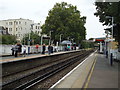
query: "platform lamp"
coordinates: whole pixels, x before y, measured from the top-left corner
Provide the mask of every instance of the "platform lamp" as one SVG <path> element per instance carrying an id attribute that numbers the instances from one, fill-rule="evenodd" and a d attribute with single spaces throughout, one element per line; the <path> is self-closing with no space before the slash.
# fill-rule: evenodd
<path id="1" fill-rule="evenodd" d="M 51 43 L 51 33 L 53 32 L 52 29 L 49 33 L 50 37 L 49 42 L 49 46 Z"/>
<path id="2" fill-rule="evenodd" d="M 60 43 L 59 44 L 61 44 L 62 36 L 64 34 L 60 34 Z M 60 52 L 62 50 L 62 46 L 60 45 Z"/>
<path id="3" fill-rule="evenodd" d="M 28 55 L 30 52 L 30 48 L 31 36 L 30 35 L 33 28 L 33 25 L 35 24 L 31 24 L 30 31 L 28 37 Z"/>
<path id="4" fill-rule="evenodd" d="M 111 29 L 108 28 L 104 29 L 106 34 L 105 45 L 105 53 L 107 59 L 108 57 L 108 30 L 109 30 Z"/>
<path id="5" fill-rule="evenodd" d="M 43 35 L 41 33 L 41 54 L 42 52 L 42 46 L 43 42 L 42 44 L 43 40 Z"/>
<path id="6" fill-rule="evenodd" d="M 113 28 L 114 22 L 113 24 L 114 20 L 114 17 L 109 16 L 105 16 L 107 17 L 105 18 L 112 19 L 112 32 L 110 33 L 112 33 L 111 37 L 113 38 Z"/>
<path id="7" fill-rule="evenodd" d="M 114 17 L 110 16 L 106 16 L 107 17 L 105 18 L 112 19 L 112 29 L 111 34 L 112 32 L 111 39 L 113 39 L 113 29 L 114 21 Z M 112 67 L 113 61 L 113 55 L 111 51 L 110 56 L 110 63 Z M 112 43 L 111 45 L 111 50 L 112 48 Z"/>

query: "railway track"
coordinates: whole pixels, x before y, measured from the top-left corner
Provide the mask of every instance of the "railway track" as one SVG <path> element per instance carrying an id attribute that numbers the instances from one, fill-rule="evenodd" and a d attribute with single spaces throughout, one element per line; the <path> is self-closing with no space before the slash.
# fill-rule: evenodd
<path id="1" fill-rule="evenodd" d="M 22 89 L 24 90 L 32 88 L 37 84 L 47 79 L 48 78 L 49 78 L 59 72 L 70 66 L 74 63 L 80 60 L 92 52 L 93 51 L 83 51 L 83 52 L 77 55 L 65 58 L 62 60 L 58 62 L 53 63 L 50 65 L 44 66 L 44 68 L 42 68 L 31 73 L 30 71 L 29 74 L 24 75 L 21 77 L 14 80 L 8 81 L 10 82 L 5 83 L 2 85 L 2 89 L 5 90 L 9 88 L 9 89 L 16 90 L 22 90 Z"/>

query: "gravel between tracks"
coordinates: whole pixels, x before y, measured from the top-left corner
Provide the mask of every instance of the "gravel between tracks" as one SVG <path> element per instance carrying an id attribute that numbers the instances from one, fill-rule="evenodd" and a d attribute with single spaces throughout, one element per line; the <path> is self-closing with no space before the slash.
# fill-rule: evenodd
<path id="1" fill-rule="evenodd" d="M 36 85 L 32 88 L 29 90 L 38 90 L 42 88 L 49 88 L 53 85 L 59 80 L 72 70 L 74 68 L 84 60 L 88 55 L 87 56 L 77 62 L 73 64 L 69 67 L 61 71 L 48 79 L 47 79 L 44 81 Z"/>

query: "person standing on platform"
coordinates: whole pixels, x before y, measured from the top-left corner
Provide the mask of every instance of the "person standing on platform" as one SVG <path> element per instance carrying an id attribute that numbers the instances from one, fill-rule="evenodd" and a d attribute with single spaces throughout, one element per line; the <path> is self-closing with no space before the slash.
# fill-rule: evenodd
<path id="1" fill-rule="evenodd" d="M 67 46 L 68 51 L 70 51 L 70 45 Z"/>
<path id="2" fill-rule="evenodd" d="M 38 52 L 39 45 L 37 43 L 36 48 L 37 54 Z"/>
<path id="3" fill-rule="evenodd" d="M 22 45 L 19 43 L 17 44 L 18 48 L 18 55 L 19 57 L 22 51 Z"/>
<path id="4" fill-rule="evenodd" d="M 67 46 L 65 44 L 64 50 L 67 51 Z"/>
<path id="5" fill-rule="evenodd" d="M 16 43 L 14 50 L 15 53 L 14 54 L 15 57 L 19 56 L 18 55 L 18 47 Z"/>
<path id="6" fill-rule="evenodd" d="M 14 56 L 15 51 L 15 47 L 16 46 L 12 45 L 12 50 L 11 48 L 12 52 L 12 56 Z"/>
<path id="7" fill-rule="evenodd" d="M 23 55 L 25 58 L 26 54 L 26 46 L 24 44 L 23 51 Z"/>
<path id="8" fill-rule="evenodd" d="M 51 45 L 51 53 L 53 53 L 53 45 Z"/>
<path id="9" fill-rule="evenodd" d="M 55 46 L 55 50 L 53 51 L 58 52 L 58 48 L 59 47 Z"/>
<path id="10" fill-rule="evenodd" d="M 48 53 L 50 56 L 51 52 L 51 45 L 49 45 L 48 48 Z"/>
<path id="11" fill-rule="evenodd" d="M 42 54 L 45 54 L 46 47 L 45 44 L 43 44 L 42 49 Z"/>

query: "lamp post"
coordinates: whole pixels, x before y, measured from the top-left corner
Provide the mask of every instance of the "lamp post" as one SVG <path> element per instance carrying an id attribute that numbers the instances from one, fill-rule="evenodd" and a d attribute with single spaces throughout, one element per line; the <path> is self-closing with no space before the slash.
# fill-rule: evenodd
<path id="1" fill-rule="evenodd" d="M 104 32 L 106 33 L 105 46 L 105 54 L 107 59 L 108 57 L 108 30 L 107 29 L 103 29 L 107 31 Z"/>
<path id="2" fill-rule="evenodd" d="M 72 40 L 72 44 L 73 42 L 74 38 L 70 39 Z"/>
<path id="3" fill-rule="evenodd" d="M 51 32 L 52 32 L 54 31 L 50 31 L 49 34 L 50 35 L 49 46 L 51 43 Z"/>
<path id="4" fill-rule="evenodd" d="M 43 37 L 41 33 L 41 35 L 41 54 L 42 52 L 42 47 Z"/>
<path id="5" fill-rule="evenodd" d="M 113 29 L 114 21 L 114 17 L 108 16 L 105 17 L 109 19 L 111 18 L 112 20 L 112 29 L 111 33 L 112 33 L 111 37 L 113 38 Z"/>
<path id="6" fill-rule="evenodd" d="M 29 39 L 28 37 L 29 41 L 28 39 L 28 44 L 30 47 L 30 32 L 29 34 Z"/>
<path id="7" fill-rule="evenodd" d="M 60 43 L 61 45 L 61 39 L 63 34 L 60 34 Z M 62 50 L 62 46 L 60 45 L 60 52 Z"/>
<path id="8" fill-rule="evenodd" d="M 108 16 L 105 17 L 109 19 L 111 18 L 112 20 L 112 29 L 111 34 L 112 32 L 111 38 L 113 41 L 113 29 L 114 21 L 114 17 Z M 111 51 L 110 56 L 110 63 L 112 67 L 113 61 L 113 53 Z M 111 50 L 112 48 L 112 42 L 111 44 Z"/>
<path id="9" fill-rule="evenodd" d="M 61 42 L 61 38 L 63 34 L 60 34 L 60 44 Z"/>
<path id="10" fill-rule="evenodd" d="M 13 35 L 15 35 L 15 34 L 16 30 L 15 32 L 16 28 L 16 19 L 14 22 L 14 30 Z"/>
<path id="11" fill-rule="evenodd" d="M 28 43 L 28 55 L 30 52 L 30 34 L 29 32 Z"/>
<path id="12" fill-rule="evenodd" d="M 28 44 L 28 55 L 30 52 L 30 40 L 31 42 L 30 38 L 31 40 L 30 35 L 33 28 L 32 27 L 33 24 L 31 24 L 29 36 L 28 39 L 29 37 Z"/>

